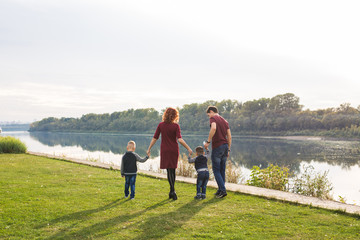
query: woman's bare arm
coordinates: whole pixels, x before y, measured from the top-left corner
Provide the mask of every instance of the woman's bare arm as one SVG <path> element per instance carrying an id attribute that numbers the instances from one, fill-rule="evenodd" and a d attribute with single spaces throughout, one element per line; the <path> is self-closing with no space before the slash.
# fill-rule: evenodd
<path id="1" fill-rule="evenodd" d="M 179 137 L 178 142 L 188 150 L 189 154 L 189 157 L 192 153 L 192 150 L 191 149 L 181 137 L 180 139 Z"/>
<path id="2" fill-rule="evenodd" d="M 147 155 L 150 156 L 151 149 L 156 142 L 158 140 L 155 138 L 154 137 L 151 141 L 147 151 Z"/>

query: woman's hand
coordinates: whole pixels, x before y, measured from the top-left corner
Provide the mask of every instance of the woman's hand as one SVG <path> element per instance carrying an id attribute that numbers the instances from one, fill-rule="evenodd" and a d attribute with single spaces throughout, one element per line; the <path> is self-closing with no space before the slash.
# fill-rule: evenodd
<path id="1" fill-rule="evenodd" d="M 147 154 L 150 158 L 150 153 L 151 149 L 156 142 L 158 140 L 155 138 L 154 137 L 151 141 L 147 151 Z"/>
<path id="2" fill-rule="evenodd" d="M 190 156 L 191 156 L 193 152 L 192 149 L 188 149 L 189 155 Z"/>

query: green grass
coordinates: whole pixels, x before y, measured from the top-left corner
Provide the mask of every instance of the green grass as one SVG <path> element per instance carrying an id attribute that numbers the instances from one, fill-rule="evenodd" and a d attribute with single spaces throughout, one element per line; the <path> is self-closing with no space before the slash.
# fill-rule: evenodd
<path id="1" fill-rule="evenodd" d="M 14 137 L 8 136 L 4 137 L 0 136 L 0 153 L 25 153 L 27 149 L 26 145 L 23 143 L 18 139 Z"/>
<path id="2" fill-rule="evenodd" d="M 139 175 L 137 179 L 135 200 L 123 199 L 124 180 L 118 171 L 102 169 L 26 154 L 0 154 L 0 239 L 152 239 L 295 239 L 360 239 L 360 217 L 337 212 L 287 203 L 231 192 L 224 200 L 212 197 L 216 189 L 208 188 L 208 198 L 201 201 L 192 199 L 195 193 L 195 185 L 176 182 L 176 189 L 180 200 L 174 201 L 168 199 L 168 181 Z"/>

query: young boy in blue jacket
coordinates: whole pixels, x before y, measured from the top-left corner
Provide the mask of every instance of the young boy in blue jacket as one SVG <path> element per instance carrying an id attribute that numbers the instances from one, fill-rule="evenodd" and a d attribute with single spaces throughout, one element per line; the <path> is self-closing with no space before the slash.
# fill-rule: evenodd
<path id="1" fill-rule="evenodd" d="M 205 199 L 206 197 L 206 189 L 209 178 L 209 172 L 207 164 L 208 158 L 207 160 L 207 155 L 210 151 L 206 150 L 206 154 L 204 156 L 204 148 L 200 146 L 199 146 L 197 147 L 196 148 L 196 157 L 192 158 L 189 155 L 188 159 L 188 163 L 195 163 L 195 168 L 197 172 L 197 182 L 196 186 L 197 192 L 196 196 L 193 198 L 198 199 Z"/>
<path id="2" fill-rule="evenodd" d="M 144 162 L 150 157 L 148 156 L 144 157 L 146 158 L 141 158 L 138 154 L 134 152 L 136 148 L 136 143 L 133 141 L 129 141 L 127 147 L 127 152 L 123 155 L 121 165 L 121 173 L 122 177 L 125 177 L 125 197 L 126 199 L 129 195 L 129 186 L 131 190 L 130 199 L 133 200 L 135 196 L 135 185 L 137 173 L 137 162 Z"/>

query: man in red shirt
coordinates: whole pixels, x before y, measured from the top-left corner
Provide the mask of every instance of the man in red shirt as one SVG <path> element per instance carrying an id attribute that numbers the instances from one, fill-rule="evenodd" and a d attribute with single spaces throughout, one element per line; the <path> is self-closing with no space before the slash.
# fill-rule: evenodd
<path id="1" fill-rule="evenodd" d="M 224 118 L 218 114 L 218 109 L 214 106 L 209 106 L 206 111 L 208 116 L 210 119 L 210 130 L 208 138 L 204 146 L 206 150 L 212 141 L 212 151 L 211 155 L 213 172 L 218 186 L 218 189 L 215 195 L 218 198 L 222 198 L 227 195 L 225 185 L 225 179 L 226 161 L 230 151 L 231 145 L 231 133 L 228 122 Z"/>

